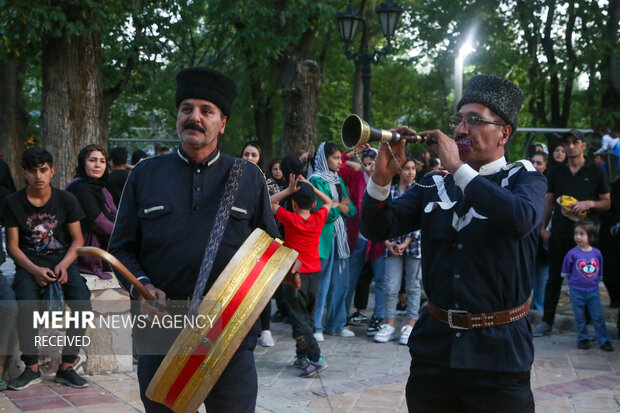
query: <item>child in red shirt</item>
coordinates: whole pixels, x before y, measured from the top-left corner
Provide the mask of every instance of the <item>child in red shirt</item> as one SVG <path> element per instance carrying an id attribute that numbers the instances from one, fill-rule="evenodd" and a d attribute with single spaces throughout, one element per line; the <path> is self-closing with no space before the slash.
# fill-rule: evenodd
<path id="1" fill-rule="evenodd" d="M 291 176 L 289 187 L 285 190 L 271 196 L 271 205 L 277 220 L 283 224 L 285 235 L 284 245 L 297 251 L 301 262 L 301 288 L 297 291 L 292 285 L 282 284 L 283 301 L 292 324 L 293 336 L 296 341 L 296 352 L 297 358 L 293 364 L 302 370 L 301 377 L 310 377 L 327 368 L 327 364 L 320 354 L 320 349 L 313 335 L 314 331 L 314 324 L 313 317 L 316 298 L 320 281 L 320 275 L 321 267 L 319 253 L 319 241 L 321 232 L 330 210 L 332 202 L 327 196 L 315 188 L 302 176 L 297 177 Z M 292 198 L 293 213 L 279 206 L 278 202 L 288 196 Z M 325 205 L 312 214 L 311 209 L 316 205 L 315 196 L 319 198 Z"/>

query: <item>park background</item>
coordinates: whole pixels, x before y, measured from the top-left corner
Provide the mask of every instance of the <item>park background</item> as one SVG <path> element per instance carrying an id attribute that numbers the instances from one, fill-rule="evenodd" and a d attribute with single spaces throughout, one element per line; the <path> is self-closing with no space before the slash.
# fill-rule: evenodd
<path id="1" fill-rule="evenodd" d="M 448 129 L 447 120 L 454 113 L 457 60 L 464 45 L 470 44 L 470 53 L 463 60 L 463 85 L 475 74 L 486 73 L 506 77 L 517 83 L 526 93 L 519 126 L 546 128 L 620 129 L 619 23 L 620 2 L 615 0 L 554 1 L 550 0 L 404 0 L 392 1 L 294 0 L 183 0 L 0 0 L 0 154 L 17 174 L 22 150 L 33 145 L 44 145 L 56 157 L 55 185 L 62 186 L 72 177 L 79 149 L 91 143 L 137 149 L 146 143 L 117 142 L 113 139 L 176 139 L 174 95 L 176 75 L 180 69 L 197 65 L 214 67 L 230 75 L 238 83 L 240 91 L 219 148 L 238 156 L 245 141 L 258 140 L 262 145 L 264 162 L 284 154 L 311 151 L 323 140 L 339 142 L 342 122 L 349 113 L 363 114 L 362 55 L 366 52 L 380 61 L 371 64 L 370 123 L 386 129 L 403 123 L 417 130 Z M 386 5 L 403 10 L 390 42 L 382 33 L 376 9 Z M 337 16 L 348 10 L 358 15 L 358 28 L 351 42 L 343 43 Z M 531 135 L 520 133 L 514 136 L 507 151 L 511 160 L 522 158 Z M 559 134 L 536 135 L 535 139 L 554 146 Z M 595 147 L 601 135 L 588 135 L 590 145 Z"/>

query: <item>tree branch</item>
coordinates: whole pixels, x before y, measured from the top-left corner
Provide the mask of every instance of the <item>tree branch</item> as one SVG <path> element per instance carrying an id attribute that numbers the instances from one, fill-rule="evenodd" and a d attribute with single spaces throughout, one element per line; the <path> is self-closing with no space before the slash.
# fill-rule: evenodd
<path id="1" fill-rule="evenodd" d="M 136 62 L 139 58 L 140 46 L 144 31 L 144 27 L 139 16 L 142 7 L 141 0 L 134 0 L 132 12 L 132 20 L 135 30 L 134 36 L 132 41 L 131 52 L 127 59 L 124 69 L 122 71 L 120 80 L 113 86 L 103 91 L 104 100 L 109 106 L 119 96 L 122 91 L 123 86 L 128 82 L 134 69 Z"/>

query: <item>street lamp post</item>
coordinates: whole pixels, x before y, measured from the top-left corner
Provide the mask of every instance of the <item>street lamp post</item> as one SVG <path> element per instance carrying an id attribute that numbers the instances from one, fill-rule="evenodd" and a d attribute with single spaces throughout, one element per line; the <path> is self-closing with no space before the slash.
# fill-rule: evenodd
<path id="1" fill-rule="evenodd" d="M 345 52 L 348 59 L 354 61 L 357 67 L 361 69 L 363 93 L 363 119 L 370 123 L 371 111 L 371 107 L 370 102 L 371 64 L 376 64 L 380 61 L 380 57 L 386 55 L 391 46 L 391 40 L 395 32 L 397 24 L 403 9 L 391 0 L 387 0 L 374 9 L 378 16 L 383 34 L 387 41 L 387 47 L 369 52 L 369 42 L 366 22 L 364 18 L 354 11 L 351 1 L 344 12 L 338 14 L 341 36 L 345 44 Z M 356 53 L 349 52 L 349 45 L 354 37 L 357 26 L 361 21 L 363 30 L 360 50 Z"/>

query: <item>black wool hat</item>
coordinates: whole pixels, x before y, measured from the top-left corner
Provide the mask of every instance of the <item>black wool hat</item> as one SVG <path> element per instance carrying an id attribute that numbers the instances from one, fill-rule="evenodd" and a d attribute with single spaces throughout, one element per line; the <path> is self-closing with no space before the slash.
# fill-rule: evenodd
<path id="1" fill-rule="evenodd" d="M 315 201 L 315 195 L 314 188 L 310 184 L 303 182 L 298 182 L 296 186 L 300 189 L 292 194 L 292 199 L 299 204 L 304 202 L 305 200 L 311 204 Z"/>
<path id="2" fill-rule="evenodd" d="M 479 75 L 474 77 L 468 82 L 464 95 L 457 105 L 457 110 L 467 103 L 477 103 L 486 106 L 503 119 L 507 123 L 512 126 L 513 133 L 517 130 L 519 113 L 524 99 L 521 89 L 515 84 L 509 80 L 501 77 L 490 75 Z"/>
<path id="3" fill-rule="evenodd" d="M 183 100 L 191 98 L 203 99 L 211 102 L 218 106 L 221 111 L 229 118 L 232 106 L 237 93 L 237 86 L 233 80 L 219 71 L 205 67 L 192 67 L 180 71 L 176 77 L 177 85 L 175 100 L 177 108 Z"/>

